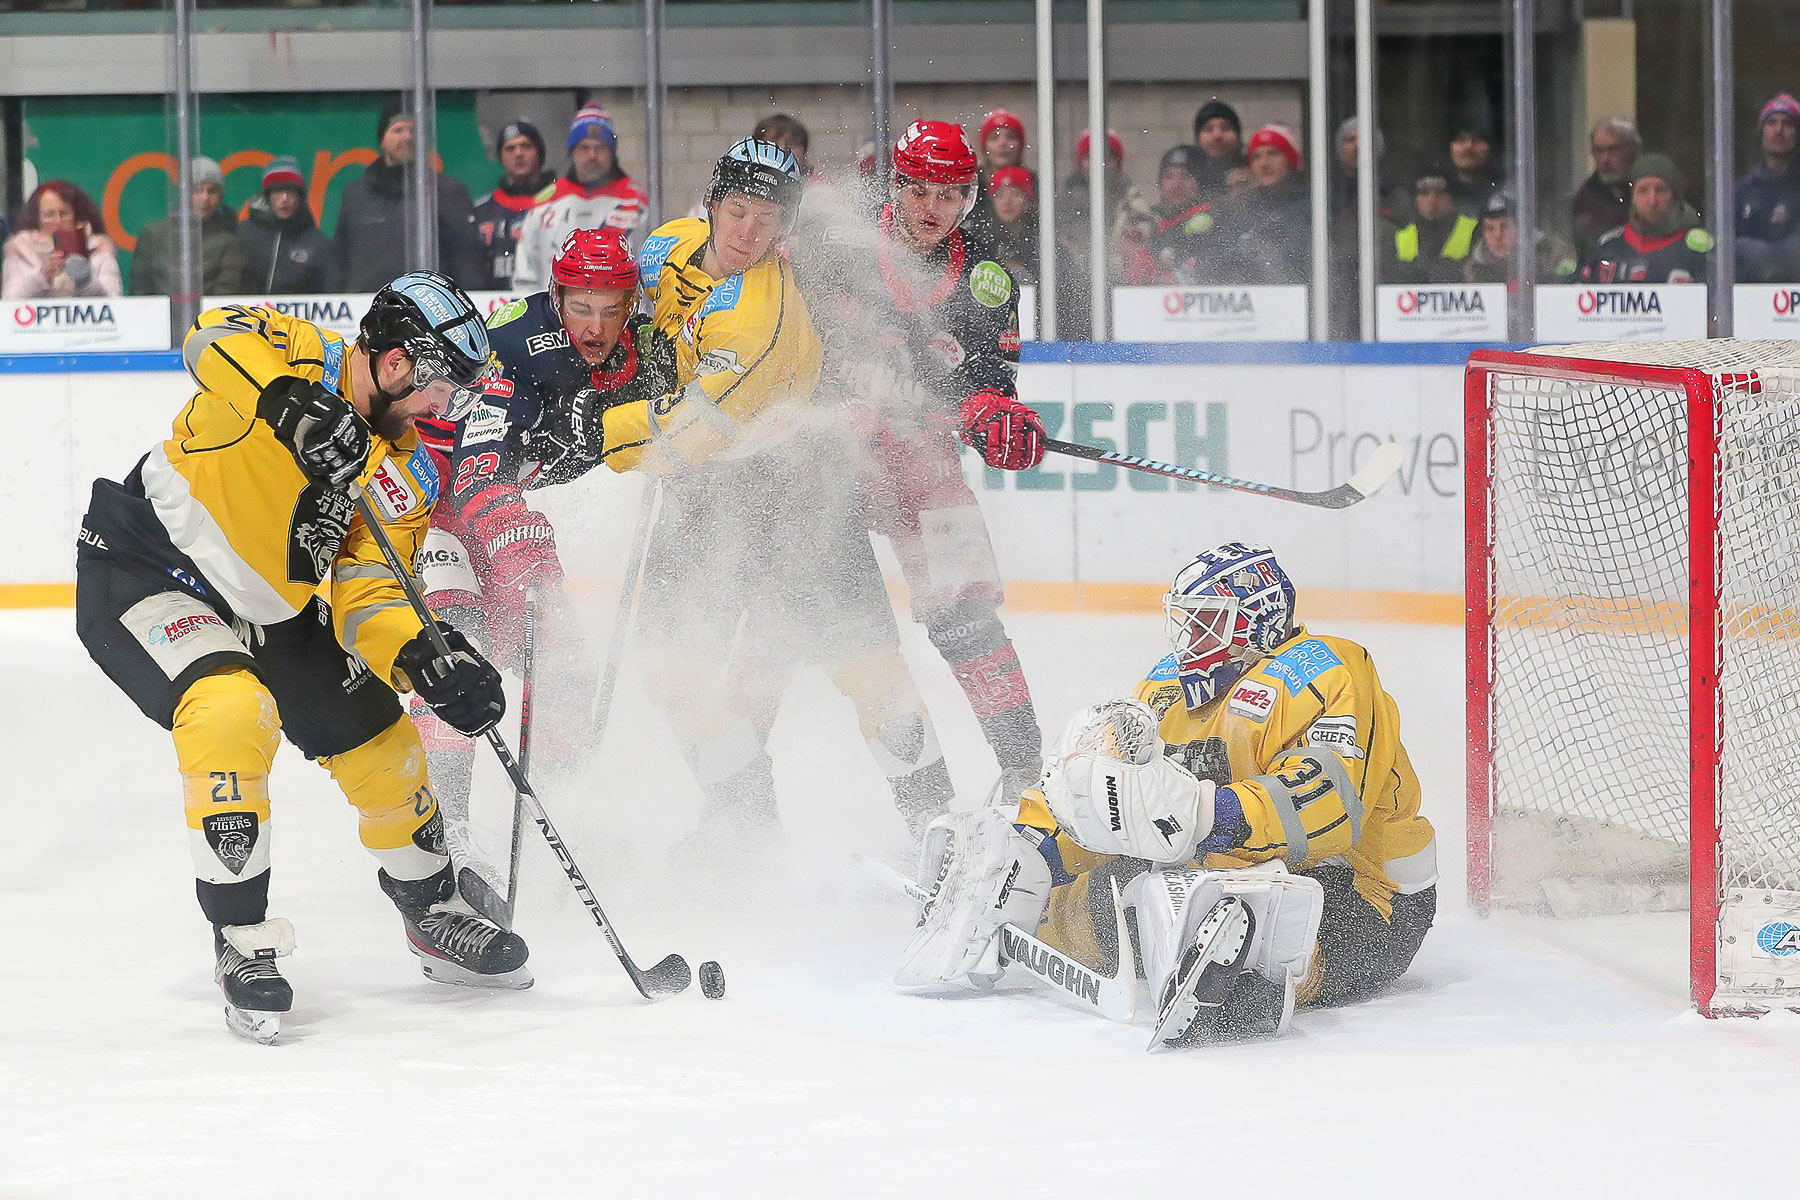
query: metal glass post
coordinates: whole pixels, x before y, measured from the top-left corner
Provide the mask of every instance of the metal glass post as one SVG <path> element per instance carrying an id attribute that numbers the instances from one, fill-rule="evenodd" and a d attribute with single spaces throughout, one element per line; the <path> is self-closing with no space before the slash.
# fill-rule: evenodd
<path id="1" fill-rule="evenodd" d="M 1357 199 L 1360 318 L 1360 340 L 1367 342 L 1375 341 L 1376 325 L 1375 291 L 1377 263 L 1375 249 L 1376 194 L 1374 150 L 1378 125 L 1374 94 L 1373 67 L 1374 44 L 1371 0 L 1356 0 L 1355 21 L 1355 64 L 1358 128 L 1358 166 Z"/>
<path id="2" fill-rule="evenodd" d="M 1311 301 L 1313 340 L 1323 342 L 1330 338 L 1330 284 L 1327 236 L 1328 230 L 1329 172 L 1332 159 L 1328 155 L 1327 73 L 1325 0 L 1310 0 L 1308 8 L 1309 62 L 1309 124 L 1312 220 L 1312 272 Z"/>
<path id="3" fill-rule="evenodd" d="M 1735 242 L 1735 199 L 1734 195 L 1735 151 L 1732 111 L 1735 68 L 1731 0 L 1710 0 L 1710 87 L 1708 91 L 1708 113 L 1712 152 L 1708 157 L 1710 210 L 1706 223 L 1714 238 L 1710 295 L 1713 336 L 1731 336 L 1734 329 Z"/>
<path id="4" fill-rule="evenodd" d="M 407 234 L 412 240 L 408 257 L 414 269 L 439 269 L 439 240 L 437 234 L 437 175 L 432 162 L 435 146 L 435 124 L 429 73 L 429 46 L 431 0 L 412 0 L 412 93 L 411 104 L 414 128 L 414 160 L 408 177 L 412 217 Z"/>
<path id="5" fill-rule="evenodd" d="M 1091 341 L 1109 341 L 1108 303 L 1109 287 L 1106 230 L 1107 131 L 1105 106 L 1104 19 L 1105 0 L 1087 0 L 1087 56 L 1088 120 L 1090 144 L 1089 163 L 1089 210 Z"/>
<path id="6" fill-rule="evenodd" d="M 1056 300 L 1057 291 L 1055 141 L 1054 127 L 1053 0 L 1036 0 L 1036 74 L 1039 188 L 1039 268 L 1037 336 L 1040 341 L 1055 341 L 1057 337 Z"/>
<path id="7" fill-rule="evenodd" d="M 203 279 L 199 257 L 199 232 L 192 204 L 194 140 L 193 132 L 194 100 L 192 74 L 193 52 L 192 6 L 196 0 L 175 0 L 174 62 L 177 148 L 176 196 L 173 214 L 176 219 L 179 295 L 172 297 L 172 329 L 177 343 L 198 316 Z"/>
<path id="8" fill-rule="evenodd" d="M 872 62 L 872 102 L 873 134 L 875 143 L 877 178 L 884 183 L 890 178 L 890 166 L 894 140 L 891 134 L 893 91 L 891 68 L 892 20 L 891 0 L 871 0 Z"/>
<path id="9" fill-rule="evenodd" d="M 662 221 L 661 205 L 663 196 L 664 142 L 663 115 L 666 108 L 666 84 L 664 79 L 662 56 L 663 0 L 644 0 L 644 18 L 646 57 L 645 106 L 646 184 L 648 210 L 644 230 L 654 230 Z"/>
<path id="10" fill-rule="evenodd" d="M 1536 0 L 1513 0 L 1512 25 L 1513 61 L 1513 186 L 1517 234 L 1513 268 L 1513 294 L 1508 316 L 1509 335 L 1523 341 L 1533 340 L 1535 323 L 1535 287 L 1537 276 L 1537 226 L 1535 52 Z"/>

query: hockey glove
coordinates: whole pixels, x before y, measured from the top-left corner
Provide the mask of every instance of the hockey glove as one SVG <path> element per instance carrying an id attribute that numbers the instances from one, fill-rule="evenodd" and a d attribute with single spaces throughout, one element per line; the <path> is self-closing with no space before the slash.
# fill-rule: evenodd
<path id="1" fill-rule="evenodd" d="M 1144 859 L 1160 865 L 1180 865 L 1193 859 L 1198 843 L 1210 833 L 1215 819 L 1215 784 L 1197 778 L 1172 757 L 1166 756 L 1153 711 L 1137 700 L 1115 700 L 1096 705 L 1077 715 L 1070 723 L 1040 786 L 1045 803 L 1068 836 L 1089 851 Z"/>
<path id="2" fill-rule="evenodd" d="M 371 450 L 371 431 L 349 402 L 318 383 L 295 376 L 281 376 L 266 385 L 259 394 L 256 413 L 292 452 L 301 471 L 308 479 L 338 490 L 361 474 Z"/>
<path id="3" fill-rule="evenodd" d="M 554 402 L 546 417 L 543 438 L 553 450 L 546 458 L 547 470 L 570 459 L 585 466 L 599 461 L 604 446 L 601 416 L 607 398 L 595 388 L 583 388 Z"/>
<path id="4" fill-rule="evenodd" d="M 516 488 L 496 484 L 476 496 L 464 510 L 474 514 L 466 521 L 471 532 L 479 540 L 489 563 L 488 582 L 498 587 L 523 589 L 531 585 L 555 588 L 564 579 L 554 539 L 554 530 L 546 517 L 527 506 Z"/>
<path id="5" fill-rule="evenodd" d="M 984 389 L 968 396 L 961 404 L 962 440 L 979 451 L 988 466 L 1009 470 L 1024 470 L 1035 466 L 1044 458 L 1046 433 L 1041 419 L 1035 411 L 1014 397 L 992 389 Z"/>
<path id="6" fill-rule="evenodd" d="M 495 726 L 506 712 L 502 679 L 497 669 L 477 653 L 463 634 L 443 621 L 437 622 L 452 652 L 448 657 L 439 653 L 424 630 L 403 646 L 394 663 L 410 682 L 413 690 L 447 723 L 469 737 L 479 736 Z"/>

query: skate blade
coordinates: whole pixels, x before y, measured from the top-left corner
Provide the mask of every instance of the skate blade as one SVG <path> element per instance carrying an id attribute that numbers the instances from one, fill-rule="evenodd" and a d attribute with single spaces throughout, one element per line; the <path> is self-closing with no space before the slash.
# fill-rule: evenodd
<path id="1" fill-rule="evenodd" d="M 523 965 L 511 971 L 497 974 L 482 974 L 443 960 L 419 954 L 422 972 L 427 978 L 440 983 L 489 989 L 524 990 L 533 986 L 534 979 L 528 967 Z"/>
<path id="2" fill-rule="evenodd" d="M 1204 1007 L 1218 1007 L 1224 992 L 1203 998 L 1198 994 L 1210 973 L 1214 979 L 1228 986 L 1249 955 L 1255 927 L 1255 919 L 1250 909 L 1234 897 L 1225 897 L 1232 905 L 1226 912 L 1210 918 L 1218 922 L 1208 936 L 1207 944 L 1181 976 L 1173 994 L 1159 1012 L 1152 1039 L 1146 1050 L 1179 1045 Z"/>
<path id="3" fill-rule="evenodd" d="M 280 1013 L 241 1009 L 226 1004 L 224 1011 L 228 1029 L 236 1036 L 261 1045 L 273 1044 L 280 1032 Z"/>

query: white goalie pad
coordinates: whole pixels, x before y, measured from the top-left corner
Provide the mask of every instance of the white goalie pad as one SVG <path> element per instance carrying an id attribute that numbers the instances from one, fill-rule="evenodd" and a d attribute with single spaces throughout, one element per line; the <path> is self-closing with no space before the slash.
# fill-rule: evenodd
<path id="1" fill-rule="evenodd" d="M 1137 700 L 1115 700 L 1091 707 L 1070 721 L 1042 785 L 1046 804 L 1068 835 L 1087 850 L 1144 859 L 1163 866 L 1189 862 L 1199 841 L 1210 832 L 1213 822 L 1213 782 L 1199 780 L 1176 760 L 1165 755 L 1154 712 Z"/>
<path id="2" fill-rule="evenodd" d="M 996 934 L 1008 922 L 1025 931 L 1035 931 L 1049 903 L 1051 872 L 1035 841 L 1015 828 L 1010 810 L 988 808 L 939 817 L 927 829 L 921 851 L 918 882 L 924 897 L 915 930 L 903 953 L 894 981 L 902 988 L 930 991 L 960 989 L 987 990 L 1003 971 Z"/>
<path id="3" fill-rule="evenodd" d="M 1150 871 L 1132 880 L 1123 891 L 1126 904 L 1135 910 L 1145 977 L 1153 996 L 1160 995 L 1177 968 L 1197 926 L 1224 895 L 1237 895 L 1255 915 L 1254 941 L 1244 967 L 1282 985 L 1298 984 L 1310 969 L 1323 907 L 1323 887 L 1314 879 L 1289 874 L 1281 862 L 1269 862 L 1256 867 L 1225 870 L 1193 869 Z"/>

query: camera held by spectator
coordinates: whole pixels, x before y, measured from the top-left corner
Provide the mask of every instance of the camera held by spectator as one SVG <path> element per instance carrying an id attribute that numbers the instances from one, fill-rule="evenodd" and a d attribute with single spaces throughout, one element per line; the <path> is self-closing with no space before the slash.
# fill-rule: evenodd
<path id="1" fill-rule="evenodd" d="M 1800 140 L 1800 101 L 1785 92 L 1771 99 L 1761 110 L 1758 127 L 1762 161 L 1735 185 L 1736 239 L 1736 261 L 1739 280 L 1746 282 L 1800 282 L 1800 156 L 1796 153 Z"/>
<path id="2" fill-rule="evenodd" d="M 1631 205 L 1628 223 L 1602 238 L 1580 270 L 1582 280 L 1603 283 L 1680 283 L 1705 282 L 1707 271 L 1706 255 L 1714 248 L 1714 238 L 1701 225 L 1699 213 L 1678 194 L 1679 175 L 1671 159 L 1661 153 L 1640 157 L 1631 170 Z"/>
<path id="3" fill-rule="evenodd" d="M 79 296 L 120 296 L 123 291 L 116 246 L 109 237 L 95 231 L 102 226 L 101 215 L 93 200 L 75 184 L 64 180 L 50 180 L 39 185 L 23 206 L 18 231 L 6 239 L 0 295 L 7 299 Z"/>

